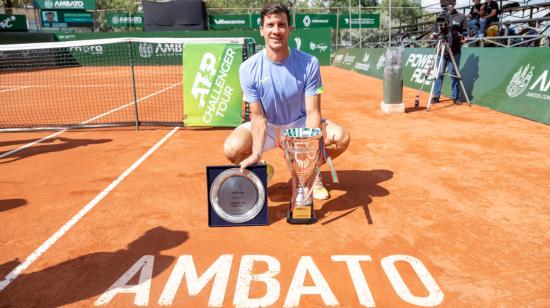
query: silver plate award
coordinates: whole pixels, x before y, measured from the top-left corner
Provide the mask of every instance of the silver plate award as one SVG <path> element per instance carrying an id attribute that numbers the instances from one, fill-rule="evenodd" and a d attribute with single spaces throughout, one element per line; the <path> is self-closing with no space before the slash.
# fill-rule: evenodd
<path id="1" fill-rule="evenodd" d="M 230 168 L 219 174 L 211 184 L 209 197 L 212 208 L 219 217 L 228 222 L 235 223 L 241 223 L 246 222 L 256 217 L 263 207 L 265 196 L 265 190 L 261 180 L 255 173 L 248 170 L 241 172 L 239 168 Z"/>

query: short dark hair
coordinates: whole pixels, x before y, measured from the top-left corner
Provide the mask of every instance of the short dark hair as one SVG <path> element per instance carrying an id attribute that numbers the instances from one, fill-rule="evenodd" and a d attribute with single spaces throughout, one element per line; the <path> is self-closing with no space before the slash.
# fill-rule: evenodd
<path id="1" fill-rule="evenodd" d="M 267 3 L 262 9 L 260 13 L 261 19 L 261 25 L 262 27 L 264 22 L 264 18 L 266 15 L 275 14 L 280 14 L 282 13 L 286 14 L 287 18 L 288 25 L 290 25 L 290 12 L 288 8 L 283 4 L 279 3 Z"/>

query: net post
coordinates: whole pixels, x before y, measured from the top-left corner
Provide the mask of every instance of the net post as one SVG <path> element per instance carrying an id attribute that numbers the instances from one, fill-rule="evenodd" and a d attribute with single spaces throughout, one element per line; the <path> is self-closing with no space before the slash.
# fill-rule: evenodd
<path id="1" fill-rule="evenodd" d="M 132 88 L 134 101 L 135 121 L 136 129 L 139 130 L 139 116 L 137 102 L 136 86 L 135 79 L 134 67 L 133 54 L 132 41 L 128 42 L 128 50 L 130 63 L 131 73 Z"/>

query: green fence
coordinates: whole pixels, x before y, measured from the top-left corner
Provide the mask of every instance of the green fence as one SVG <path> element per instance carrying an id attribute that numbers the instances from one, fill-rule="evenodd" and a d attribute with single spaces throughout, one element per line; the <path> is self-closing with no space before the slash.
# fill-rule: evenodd
<path id="1" fill-rule="evenodd" d="M 223 31 L 190 31 L 168 32 L 133 32 L 129 33 L 125 32 L 93 33 L 63 34 L 55 34 L 58 41 L 77 40 L 128 37 L 174 37 L 178 38 L 217 37 L 221 37 L 225 38 L 232 37 L 250 37 L 254 39 L 256 43 L 256 51 L 260 50 L 264 48 L 264 39 L 257 30 L 241 30 Z M 317 29 L 296 29 L 292 31 L 290 39 L 290 46 L 299 49 L 317 57 L 321 65 L 330 65 L 331 32 L 330 28 L 319 28 Z M 170 48 L 163 48 L 163 46 L 153 45 L 148 50 L 152 48 L 154 56 L 161 56 L 164 51 L 170 52 Z"/>
<path id="2" fill-rule="evenodd" d="M 460 70 L 465 88 L 471 101 L 476 104 L 550 125 L 550 59 L 547 48 L 517 48 L 499 49 L 463 48 L 461 57 Z M 337 51 L 333 62 L 334 66 L 354 71 L 378 78 L 383 78 L 384 58 L 384 49 L 342 49 Z M 432 49 L 420 48 L 403 50 L 403 71 L 404 85 L 413 88 L 420 88 L 429 68 L 435 59 Z M 450 96 L 450 82 L 447 77 L 442 91 L 445 96 Z M 431 81 L 427 80 L 426 85 L 431 87 Z"/>

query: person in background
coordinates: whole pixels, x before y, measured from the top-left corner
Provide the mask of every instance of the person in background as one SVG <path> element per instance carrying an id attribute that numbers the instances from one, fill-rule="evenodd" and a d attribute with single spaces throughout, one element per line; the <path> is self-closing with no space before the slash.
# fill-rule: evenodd
<path id="1" fill-rule="evenodd" d="M 499 22 L 499 9 L 498 5 L 495 1 L 491 0 L 487 0 L 482 7 L 482 14 L 479 23 L 480 25 L 478 31 L 478 37 L 484 37 L 486 32 L 487 26 L 494 22 Z"/>
<path id="2" fill-rule="evenodd" d="M 449 14 L 446 20 L 446 24 L 441 25 L 437 23 L 434 26 L 432 37 L 436 37 L 439 35 L 448 45 L 458 68 L 460 64 L 461 52 L 462 45 L 465 41 L 463 34 L 468 28 L 468 24 L 465 15 L 457 11 L 455 8 L 456 1 L 453 0 L 448 8 Z M 452 62 L 447 52 L 445 52 L 443 61 L 438 78 L 435 80 L 434 91 L 431 103 L 433 104 L 439 102 L 444 75 L 447 70 L 451 76 L 451 80 L 452 99 L 454 104 L 460 104 L 459 97 L 459 81 Z"/>
<path id="3" fill-rule="evenodd" d="M 481 15 L 482 5 L 479 0 L 474 0 L 474 4 L 471 8 L 470 12 L 467 16 L 469 19 L 470 32 L 469 36 L 477 36 L 480 25 L 480 19 Z"/>

